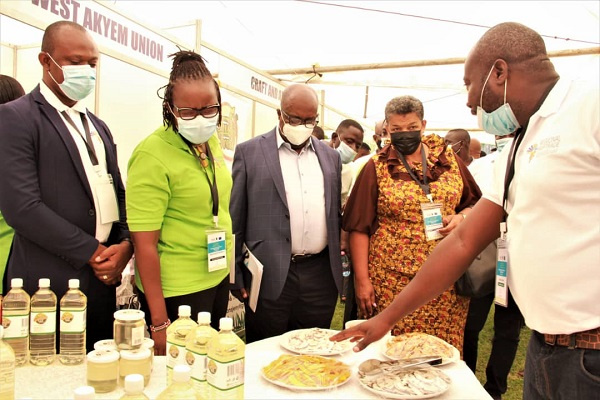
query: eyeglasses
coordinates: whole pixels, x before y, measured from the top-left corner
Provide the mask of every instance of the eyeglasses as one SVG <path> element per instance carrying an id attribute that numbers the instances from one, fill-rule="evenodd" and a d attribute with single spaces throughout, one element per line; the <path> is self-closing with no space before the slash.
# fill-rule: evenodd
<path id="1" fill-rule="evenodd" d="M 282 110 L 281 111 L 282 115 L 284 115 L 290 125 L 295 126 L 303 125 L 307 128 L 312 129 L 318 124 L 318 113 L 315 117 L 304 119 L 304 120 L 298 117 L 292 116 L 289 115 Z"/>
<path id="2" fill-rule="evenodd" d="M 175 105 L 172 105 L 178 113 L 180 118 L 184 120 L 191 120 L 195 119 L 199 115 L 205 118 L 212 118 L 219 114 L 220 110 L 220 104 L 216 104 L 208 106 L 197 109 L 199 108 L 180 108 Z"/>

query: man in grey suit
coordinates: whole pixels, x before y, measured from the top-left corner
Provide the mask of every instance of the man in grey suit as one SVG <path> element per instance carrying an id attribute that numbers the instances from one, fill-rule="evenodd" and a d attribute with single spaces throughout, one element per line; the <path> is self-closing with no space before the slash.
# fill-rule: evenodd
<path id="1" fill-rule="evenodd" d="M 33 91 L 17 100 L 0 106 L 0 209 L 7 222 L 15 231 L 7 268 L 7 279 L 23 278 L 25 290 L 31 295 L 37 290 L 39 278 L 49 278 L 53 290 L 60 299 L 66 291 L 69 279 L 79 279 L 81 289 L 88 298 L 86 348 L 92 350 L 95 341 L 112 337 L 113 314 L 116 308 L 116 286 L 132 253 L 125 213 L 125 194 L 117 163 L 116 147 L 108 127 L 80 103 L 95 88 L 95 67 L 100 54 L 91 37 L 82 26 L 69 21 L 59 21 L 48 26 L 42 40 L 42 48 L 38 58 L 43 69 L 42 81 Z"/>
<path id="2" fill-rule="evenodd" d="M 230 208 L 236 242 L 236 281 L 232 288 L 233 295 L 247 301 L 247 291 L 250 285 L 250 274 L 245 266 L 242 248 L 244 244 L 264 266 L 264 270 L 256 312 L 252 311 L 246 302 L 246 337 L 248 343 L 281 334 L 294 329 L 314 327 L 329 328 L 342 282 L 340 251 L 340 224 L 341 162 L 339 153 L 310 136 L 318 121 L 318 96 L 308 85 L 296 84 L 286 88 L 282 94 L 278 125 L 270 132 L 236 145 L 233 164 L 233 185 Z"/>

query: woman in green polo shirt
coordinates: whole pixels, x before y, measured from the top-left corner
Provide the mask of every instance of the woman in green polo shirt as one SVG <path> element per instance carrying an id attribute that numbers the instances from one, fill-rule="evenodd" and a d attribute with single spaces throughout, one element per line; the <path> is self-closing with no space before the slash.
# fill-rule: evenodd
<path id="1" fill-rule="evenodd" d="M 140 301 L 155 344 L 155 354 L 165 355 L 166 327 L 177 318 L 179 305 L 191 305 L 193 318 L 201 311 L 211 312 L 213 328 L 218 328 L 219 319 L 225 316 L 229 299 L 228 264 L 232 255 L 232 230 L 229 207 L 232 178 L 225 164 L 216 130 L 221 118 L 220 93 L 218 85 L 198 54 L 186 51 L 175 52 L 169 82 L 165 89 L 163 105 L 163 125 L 139 144 L 134 151 L 128 164 L 127 195 L 127 210 L 129 226 L 135 249 L 136 285 L 140 292 Z"/>

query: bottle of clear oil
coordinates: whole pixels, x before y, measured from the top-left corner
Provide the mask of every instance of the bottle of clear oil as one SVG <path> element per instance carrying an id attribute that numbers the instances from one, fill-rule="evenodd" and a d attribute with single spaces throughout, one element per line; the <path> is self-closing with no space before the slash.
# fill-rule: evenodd
<path id="1" fill-rule="evenodd" d="M 29 355 L 29 324 L 30 302 L 30 296 L 23 289 L 23 279 L 14 277 L 11 281 L 11 289 L 4 298 L 2 304 L 3 311 L 4 341 L 11 346 L 15 354 L 16 367 L 22 365 L 28 361 Z"/>
<path id="2" fill-rule="evenodd" d="M 60 300 L 60 345 L 59 360 L 62 364 L 71 365 L 75 365 L 83 363 L 86 355 L 86 324 L 87 298 L 79 289 L 79 279 L 69 279 L 69 289 Z"/>
<path id="3" fill-rule="evenodd" d="M 30 330 L 30 363 L 42 366 L 51 364 L 54 360 L 56 355 L 56 324 L 57 298 L 50 288 L 50 279 L 44 278 L 39 279 L 39 290 L 32 295 L 31 299 Z"/>

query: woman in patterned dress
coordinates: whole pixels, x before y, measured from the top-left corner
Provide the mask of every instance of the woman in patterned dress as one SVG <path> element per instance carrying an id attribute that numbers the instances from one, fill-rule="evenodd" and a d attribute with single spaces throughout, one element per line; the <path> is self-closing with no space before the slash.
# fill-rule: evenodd
<path id="1" fill-rule="evenodd" d="M 350 249 L 355 277 L 356 299 L 361 317 L 370 317 L 390 304 L 396 295 L 406 287 L 438 242 L 461 222 L 482 194 L 465 166 L 444 143 L 443 139 L 436 135 L 423 136 L 426 124 L 422 103 L 411 95 L 393 98 L 385 107 L 385 125 L 392 141 L 367 163 L 357 179 L 344 211 L 343 229 L 350 232 Z M 463 336 L 469 301 L 466 297 L 458 296 L 452 286 L 439 296 L 399 322 L 392 331 L 393 335 L 410 332 L 422 332 L 439 337 L 462 351 Z"/>

